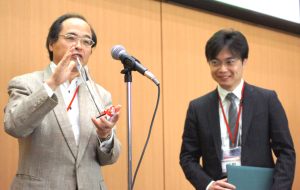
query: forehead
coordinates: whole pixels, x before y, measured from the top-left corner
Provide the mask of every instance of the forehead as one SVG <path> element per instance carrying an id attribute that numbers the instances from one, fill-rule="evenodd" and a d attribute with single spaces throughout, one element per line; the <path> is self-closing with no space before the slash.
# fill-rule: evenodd
<path id="1" fill-rule="evenodd" d="M 224 48 L 217 54 L 216 58 L 222 60 L 222 59 L 226 59 L 235 57 L 231 51 L 227 48 Z"/>
<path id="2" fill-rule="evenodd" d="M 62 24 L 61 33 L 69 33 L 73 32 L 77 34 L 87 35 L 91 35 L 91 29 L 88 23 L 85 21 L 79 18 L 68 18 L 70 19 L 66 19 Z"/>

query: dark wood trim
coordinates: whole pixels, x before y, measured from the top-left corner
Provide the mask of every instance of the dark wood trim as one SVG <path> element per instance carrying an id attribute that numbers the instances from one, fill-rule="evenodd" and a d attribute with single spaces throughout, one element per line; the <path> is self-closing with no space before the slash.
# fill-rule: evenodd
<path id="1" fill-rule="evenodd" d="M 300 24 L 271 16 L 246 9 L 230 5 L 216 1 L 208 0 L 167 0 L 166 2 L 170 3 L 174 2 L 175 3 L 208 11 L 228 16 L 233 18 L 238 19 L 244 20 L 252 23 L 261 25 L 277 29 L 291 33 L 295 34 L 300 35 Z"/>

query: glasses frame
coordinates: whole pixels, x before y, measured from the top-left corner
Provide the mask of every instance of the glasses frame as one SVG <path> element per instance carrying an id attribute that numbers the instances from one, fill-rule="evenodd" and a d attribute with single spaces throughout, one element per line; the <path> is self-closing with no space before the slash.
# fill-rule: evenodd
<path id="1" fill-rule="evenodd" d="M 69 33 L 65 33 L 67 34 L 60 34 L 59 37 L 63 37 L 67 42 L 74 43 L 78 43 L 79 40 L 80 42 L 80 43 L 84 46 L 89 48 L 93 46 L 95 43 L 91 38 L 87 37 L 81 37 L 75 34 Z"/>
<path id="2" fill-rule="evenodd" d="M 235 65 L 237 62 L 238 61 L 242 59 L 237 57 L 231 57 L 233 58 L 228 58 L 222 61 L 217 59 L 213 59 L 208 61 L 208 62 L 212 67 L 217 68 L 221 67 L 223 65 L 227 67 L 231 67 Z"/>

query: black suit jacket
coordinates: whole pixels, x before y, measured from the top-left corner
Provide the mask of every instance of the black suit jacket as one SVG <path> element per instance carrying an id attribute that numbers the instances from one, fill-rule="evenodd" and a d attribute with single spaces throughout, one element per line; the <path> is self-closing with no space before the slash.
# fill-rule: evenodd
<path id="1" fill-rule="evenodd" d="M 294 177 L 295 163 L 295 152 L 292 139 L 291 137 L 285 112 L 275 92 L 250 85 L 245 82 L 242 116 L 242 144 L 241 163 L 242 165 L 262 167 L 275 167 L 272 190 L 287 190 L 291 189 Z M 197 190 L 204 190 L 212 180 L 217 180 L 222 178 L 221 158 L 222 154 L 221 149 L 221 139 L 218 98 L 218 92 L 215 90 L 190 102 L 186 118 L 182 140 L 182 145 L 180 155 L 180 164 L 187 178 Z M 272 156 L 272 149 L 277 158 L 276 164 Z M 202 157 L 202 165 L 198 163 Z"/>

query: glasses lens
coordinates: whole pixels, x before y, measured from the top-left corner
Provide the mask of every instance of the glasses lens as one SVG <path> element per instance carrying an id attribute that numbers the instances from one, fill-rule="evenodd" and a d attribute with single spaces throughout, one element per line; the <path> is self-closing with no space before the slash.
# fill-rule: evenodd
<path id="1" fill-rule="evenodd" d="M 63 35 L 59 35 L 61 36 L 67 41 L 71 43 L 77 43 L 78 41 L 79 39 L 80 41 L 80 43 L 85 46 L 87 47 L 91 47 L 95 43 L 92 39 L 84 37 L 79 37 L 73 34 L 67 34 Z"/>
<path id="2" fill-rule="evenodd" d="M 212 60 L 208 62 L 213 66 L 217 66 L 220 65 L 220 61 L 216 60 Z"/>
<path id="3" fill-rule="evenodd" d="M 93 45 L 94 44 L 93 40 L 92 40 L 88 38 L 82 38 L 82 41 L 83 45 L 87 46 L 88 47 Z"/>
<path id="4" fill-rule="evenodd" d="M 78 39 L 77 38 L 75 35 L 69 34 L 65 34 L 67 35 L 62 35 L 67 41 L 74 42 Z"/>

